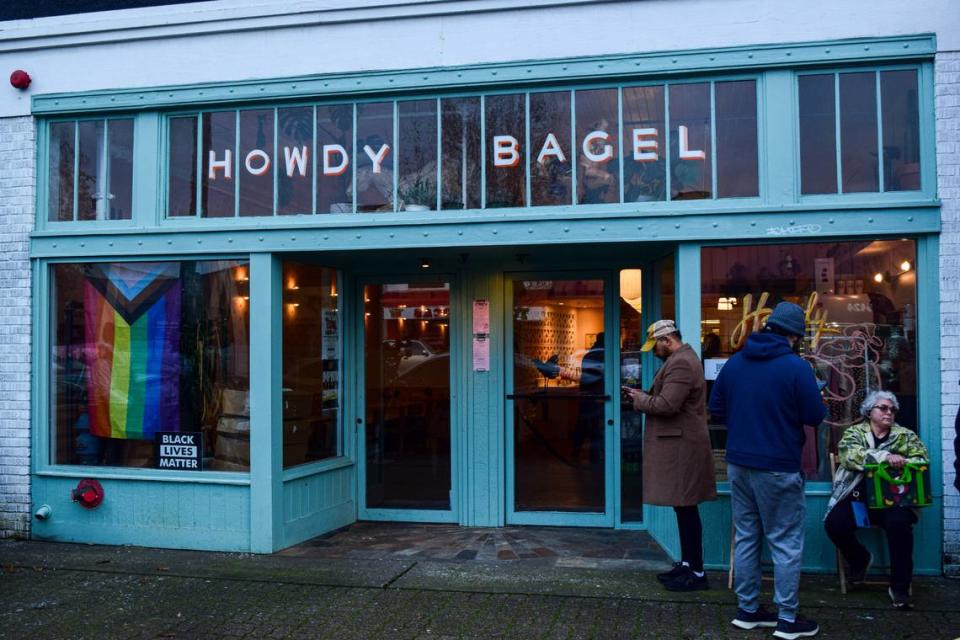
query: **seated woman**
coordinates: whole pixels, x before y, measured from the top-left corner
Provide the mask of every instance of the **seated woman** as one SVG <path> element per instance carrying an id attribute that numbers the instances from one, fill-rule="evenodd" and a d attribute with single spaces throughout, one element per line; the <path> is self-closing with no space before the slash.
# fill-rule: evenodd
<path id="1" fill-rule="evenodd" d="M 839 444 L 840 467 L 837 471 L 824 522 L 827 534 L 850 566 L 850 582 L 855 583 L 863 580 L 872 563 L 872 556 L 856 537 L 856 525 L 853 502 L 862 500 L 865 511 L 864 464 L 886 462 L 894 472 L 901 470 L 906 463 L 928 463 L 928 451 L 913 431 L 895 424 L 895 415 L 899 409 L 899 404 L 894 394 L 887 391 L 874 391 L 867 396 L 860 408 L 864 421 L 847 428 Z M 912 609 L 910 597 L 913 566 L 913 526 L 917 521 L 917 514 L 911 508 L 893 507 L 868 511 L 870 525 L 883 528 L 887 537 L 891 567 L 889 594 L 895 608 Z"/>

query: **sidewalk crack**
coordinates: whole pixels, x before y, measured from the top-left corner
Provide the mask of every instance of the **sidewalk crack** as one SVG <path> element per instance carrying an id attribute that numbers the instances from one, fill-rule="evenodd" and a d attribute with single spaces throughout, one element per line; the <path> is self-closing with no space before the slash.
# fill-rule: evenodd
<path id="1" fill-rule="evenodd" d="M 418 564 L 418 561 L 414 561 L 410 566 L 406 568 L 388 581 L 388 582 L 383 585 L 382 589 L 386 590 L 410 571 Z"/>

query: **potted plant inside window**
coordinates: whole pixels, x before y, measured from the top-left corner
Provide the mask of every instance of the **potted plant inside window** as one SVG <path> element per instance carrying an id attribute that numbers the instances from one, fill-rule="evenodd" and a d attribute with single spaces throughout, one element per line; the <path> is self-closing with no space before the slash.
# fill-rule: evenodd
<path id="1" fill-rule="evenodd" d="M 406 211 L 427 211 L 433 209 L 436 199 L 436 192 L 433 182 L 421 173 L 416 173 L 406 177 L 398 187 L 399 209 Z"/>

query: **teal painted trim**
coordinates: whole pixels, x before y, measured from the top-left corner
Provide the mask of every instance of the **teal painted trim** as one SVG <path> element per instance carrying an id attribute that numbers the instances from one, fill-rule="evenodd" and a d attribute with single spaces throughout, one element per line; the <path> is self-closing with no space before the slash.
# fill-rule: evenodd
<path id="1" fill-rule="evenodd" d="M 784 69 L 767 73 L 758 88 L 758 98 L 762 97 L 763 108 L 757 111 L 762 134 L 758 139 L 761 194 L 766 202 L 792 204 L 797 202 L 800 189 L 799 162 L 799 119 L 797 115 L 797 91 L 793 73 Z"/>
<path id="2" fill-rule="evenodd" d="M 142 482 L 126 479 L 104 479 L 102 483 L 105 498 L 102 504 L 91 510 L 84 509 L 71 500 L 71 489 L 76 486 L 76 477 L 34 477 L 32 485 L 33 506 L 48 504 L 52 510 L 51 517 L 45 521 L 34 520 L 31 529 L 32 539 L 55 541 L 240 552 L 249 551 L 250 500 L 248 487 L 209 484 L 199 485 L 193 482 Z"/>
<path id="3" fill-rule="evenodd" d="M 611 513 L 603 514 L 597 513 L 560 512 L 538 511 L 516 511 L 508 515 L 507 524 L 519 526 L 551 526 L 574 527 L 612 528 L 614 524 Z"/>
<path id="4" fill-rule="evenodd" d="M 126 467 L 97 467 L 74 465 L 50 465 L 45 470 L 35 472 L 37 477 L 46 478 L 93 478 L 109 480 L 125 480 L 140 481 L 207 484 L 246 486 L 250 484 L 249 474 L 241 472 L 225 472 L 205 471 L 201 472 L 163 471 L 158 469 Z"/>
<path id="5" fill-rule="evenodd" d="M 675 275 L 676 309 L 677 325 L 686 342 L 692 347 L 699 357 L 701 344 L 700 338 L 701 326 L 701 247 L 697 242 L 680 243 L 677 249 Z"/>
<path id="6" fill-rule="evenodd" d="M 392 103 L 393 109 L 393 118 L 392 122 L 393 130 L 393 139 L 394 151 L 392 155 L 393 168 L 392 205 L 392 210 L 395 212 L 399 211 L 399 205 L 398 182 L 400 148 L 399 141 L 399 112 L 398 103 L 395 99 Z M 356 184 L 354 182 L 354 190 L 356 191 Z"/>
<path id="7" fill-rule="evenodd" d="M 945 461 L 943 454 L 942 376 L 941 367 L 942 355 L 940 341 L 941 326 L 939 240 L 938 236 L 928 236 L 917 241 L 917 354 L 918 430 L 930 456 L 930 478 L 934 488 L 934 496 L 941 497 L 945 494 L 943 478 Z M 943 516 L 944 499 L 934 499 L 933 504 L 923 510 L 916 536 L 920 544 L 915 547 L 921 557 L 914 560 L 920 566 L 940 566 L 944 559 L 942 552 L 945 535 Z"/>
<path id="8" fill-rule="evenodd" d="M 34 195 L 34 202 L 35 220 L 34 231 L 41 231 L 45 228 L 49 214 L 48 208 L 49 188 L 49 133 L 50 121 L 38 119 L 35 121 L 36 131 L 36 148 L 34 152 L 36 177 L 36 191 Z"/>
<path id="9" fill-rule="evenodd" d="M 153 232 L 128 235 L 118 231 L 109 233 L 57 235 L 40 232 L 32 234 L 31 257 L 126 257 L 182 255 L 190 256 L 220 253 L 331 251 L 355 251 L 367 249 L 491 246 L 521 246 L 535 244 L 613 243 L 618 242 L 803 240 L 839 237 L 875 237 L 881 235 L 911 235 L 939 232 L 941 225 L 939 210 L 934 204 L 911 207 L 842 209 L 832 207 L 780 209 L 771 214 L 769 208 L 756 207 L 729 214 L 708 213 L 686 216 L 670 215 L 669 206 L 661 216 L 637 216 L 627 212 L 600 218 L 579 211 L 579 215 L 561 215 L 561 211 L 540 212 L 539 207 L 521 216 L 462 216 L 434 213 L 432 218 L 415 220 L 384 215 L 361 225 L 355 216 L 352 227 L 329 227 L 299 226 L 294 229 L 276 224 L 206 231 L 192 230 Z"/>
<path id="10" fill-rule="evenodd" d="M 711 191 L 710 199 L 714 200 L 718 199 L 718 195 L 717 191 L 718 185 L 718 179 L 716 133 L 716 82 L 709 82 L 709 94 L 710 142 Z"/>
<path id="11" fill-rule="evenodd" d="M 143 89 L 112 90 L 81 93 L 36 95 L 32 97 L 32 113 L 37 114 L 78 113 L 93 111 L 137 110 L 197 104 L 214 104 L 226 102 L 260 102 L 311 96 L 329 96 L 416 92 L 464 88 L 579 81 L 598 77 L 619 78 L 658 73 L 709 72 L 791 66 L 837 64 L 868 61 L 887 61 L 932 58 L 936 51 L 935 35 L 924 34 L 886 38 L 864 38 L 791 44 L 772 44 L 753 46 L 504 63 L 303 77 Z"/>
<path id="12" fill-rule="evenodd" d="M 461 278 L 464 293 L 457 307 L 465 323 L 461 343 L 464 365 L 472 365 L 472 345 L 473 300 L 484 299 L 489 303 L 489 329 L 490 367 L 488 371 L 474 371 L 472 366 L 463 367 L 467 381 L 462 406 L 463 410 L 461 458 L 463 462 L 461 476 L 462 480 L 459 505 L 461 516 L 460 523 L 466 526 L 503 526 L 505 522 L 506 494 L 506 449 L 507 445 L 505 409 L 506 405 L 504 379 L 513 364 L 505 359 L 504 297 L 502 264 L 486 265 L 468 255 L 466 259 L 461 258 Z"/>
<path id="13" fill-rule="evenodd" d="M 267 253 L 257 253 L 250 257 L 250 363 L 250 450 L 251 454 L 250 483 L 250 549 L 255 552 L 269 553 L 278 549 L 282 539 L 282 390 L 282 266 L 278 257 Z"/>
<path id="14" fill-rule="evenodd" d="M 530 147 L 531 143 L 530 100 L 530 93 L 526 91 L 523 95 L 524 99 L 524 163 L 525 171 L 524 175 L 525 183 L 524 195 L 525 199 L 525 207 L 528 208 L 532 206 L 531 182 L 531 172 L 532 168 L 531 161 L 531 152 Z"/>
<path id="15" fill-rule="evenodd" d="M 50 414 L 50 368 L 49 364 L 51 324 L 48 320 L 50 313 L 50 301 L 53 295 L 49 268 L 44 261 L 31 260 L 32 277 L 31 282 L 32 293 L 31 314 L 31 370 L 31 458 L 30 465 L 32 474 L 49 468 L 51 460 L 49 444 Z"/>
<path id="16" fill-rule="evenodd" d="M 841 106 L 840 95 L 841 91 L 839 73 L 833 73 L 834 85 L 834 105 L 835 127 L 835 159 L 837 195 L 843 195 L 842 159 L 842 130 L 840 125 L 841 117 Z"/>
<path id="17" fill-rule="evenodd" d="M 619 520 L 620 492 L 620 457 L 621 453 L 620 436 L 620 323 L 619 271 L 612 271 L 606 277 L 604 283 L 604 327 L 605 335 L 611 337 L 604 345 L 604 371 L 609 373 L 603 376 L 605 391 L 608 397 L 604 404 L 603 428 L 604 432 L 605 479 L 604 488 L 605 513 L 608 517 L 605 521 L 605 526 L 614 526 Z"/>
<path id="18" fill-rule="evenodd" d="M 157 113 L 144 113 L 137 116 L 134 121 L 134 136 L 133 161 L 134 171 L 132 189 L 133 196 L 131 222 L 134 226 L 144 228 L 159 226 L 163 216 L 162 206 L 166 201 L 163 187 L 166 173 L 162 166 L 161 157 L 166 158 L 166 153 L 158 154 L 156 150 L 165 148 L 162 133 L 162 118 Z"/>
<path id="19" fill-rule="evenodd" d="M 883 143 L 883 112 L 882 108 L 880 75 L 880 71 L 874 71 L 875 105 L 877 117 L 877 121 L 876 125 L 877 131 L 877 157 L 879 161 L 877 165 L 878 185 L 878 189 L 881 193 L 885 191 L 885 177 L 883 168 L 884 166 L 885 155 Z"/>
<path id="20" fill-rule="evenodd" d="M 378 509 L 361 509 L 360 519 L 370 521 L 394 521 L 401 522 L 434 523 L 454 524 L 458 523 L 457 516 L 448 510 L 393 509 Z"/>
<path id="21" fill-rule="evenodd" d="M 486 190 L 487 180 L 486 174 L 487 170 L 486 153 L 487 155 L 486 118 L 486 96 L 481 94 L 479 103 L 480 131 L 480 208 L 485 210 L 487 198 Z M 464 192 L 463 197 L 464 210 L 470 200 Z"/>
<path id="22" fill-rule="evenodd" d="M 240 200 L 240 189 L 242 177 L 240 169 L 241 165 L 240 154 L 240 110 L 234 112 L 235 124 L 234 122 L 235 138 L 233 148 L 236 152 L 234 154 L 234 218 L 239 218 Z M 202 156 L 198 164 L 204 165 Z"/>
<path id="23" fill-rule="evenodd" d="M 918 75 L 919 89 L 919 121 L 921 141 L 921 193 L 926 194 L 933 198 L 937 197 L 938 190 L 936 168 L 936 115 L 934 89 L 935 76 L 934 71 L 934 66 L 930 61 L 920 64 Z"/>
<path id="24" fill-rule="evenodd" d="M 284 469 L 282 475 L 282 482 L 287 482 L 310 476 L 317 475 L 347 467 L 355 466 L 355 462 L 351 459 L 343 456 L 307 463 Z M 341 440 L 338 436 L 338 444 L 342 446 Z"/>

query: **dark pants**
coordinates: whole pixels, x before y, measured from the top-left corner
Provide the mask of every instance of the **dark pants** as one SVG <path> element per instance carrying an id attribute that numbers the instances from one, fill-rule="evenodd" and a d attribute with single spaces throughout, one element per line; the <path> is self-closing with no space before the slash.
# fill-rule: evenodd
<path id="1" fill-rule="evenodd" d="M 674 506 L 673 508 L 676 514 L 679 533 L 681 552 L 681 561 L 687 562 L 691 570 L 698 572 L 703 572 L 702 524 L 697 504 L 690 506 Z"/>
<path id="2" fill-rule="evenodd" d="M 885 532 L 888 545 L 891 568 L 890 584 L 894 589 L 903 590 L 908 589 L 912 580 L 913 525 L 917 522 L 917 517 L 912 509 L 895 507 L 884 509 L 870 509 L 869 514 L 871 525 L 882 528 Z M 826 532 L 848 563 L 853 567 L 863 567 L 868 559 L 868 551 L 859 541 L 856 536 L 857 530 L 851 504 L 852 497 L 848 497 L 837 504 L 828 515 L 825 521 Z"/>

